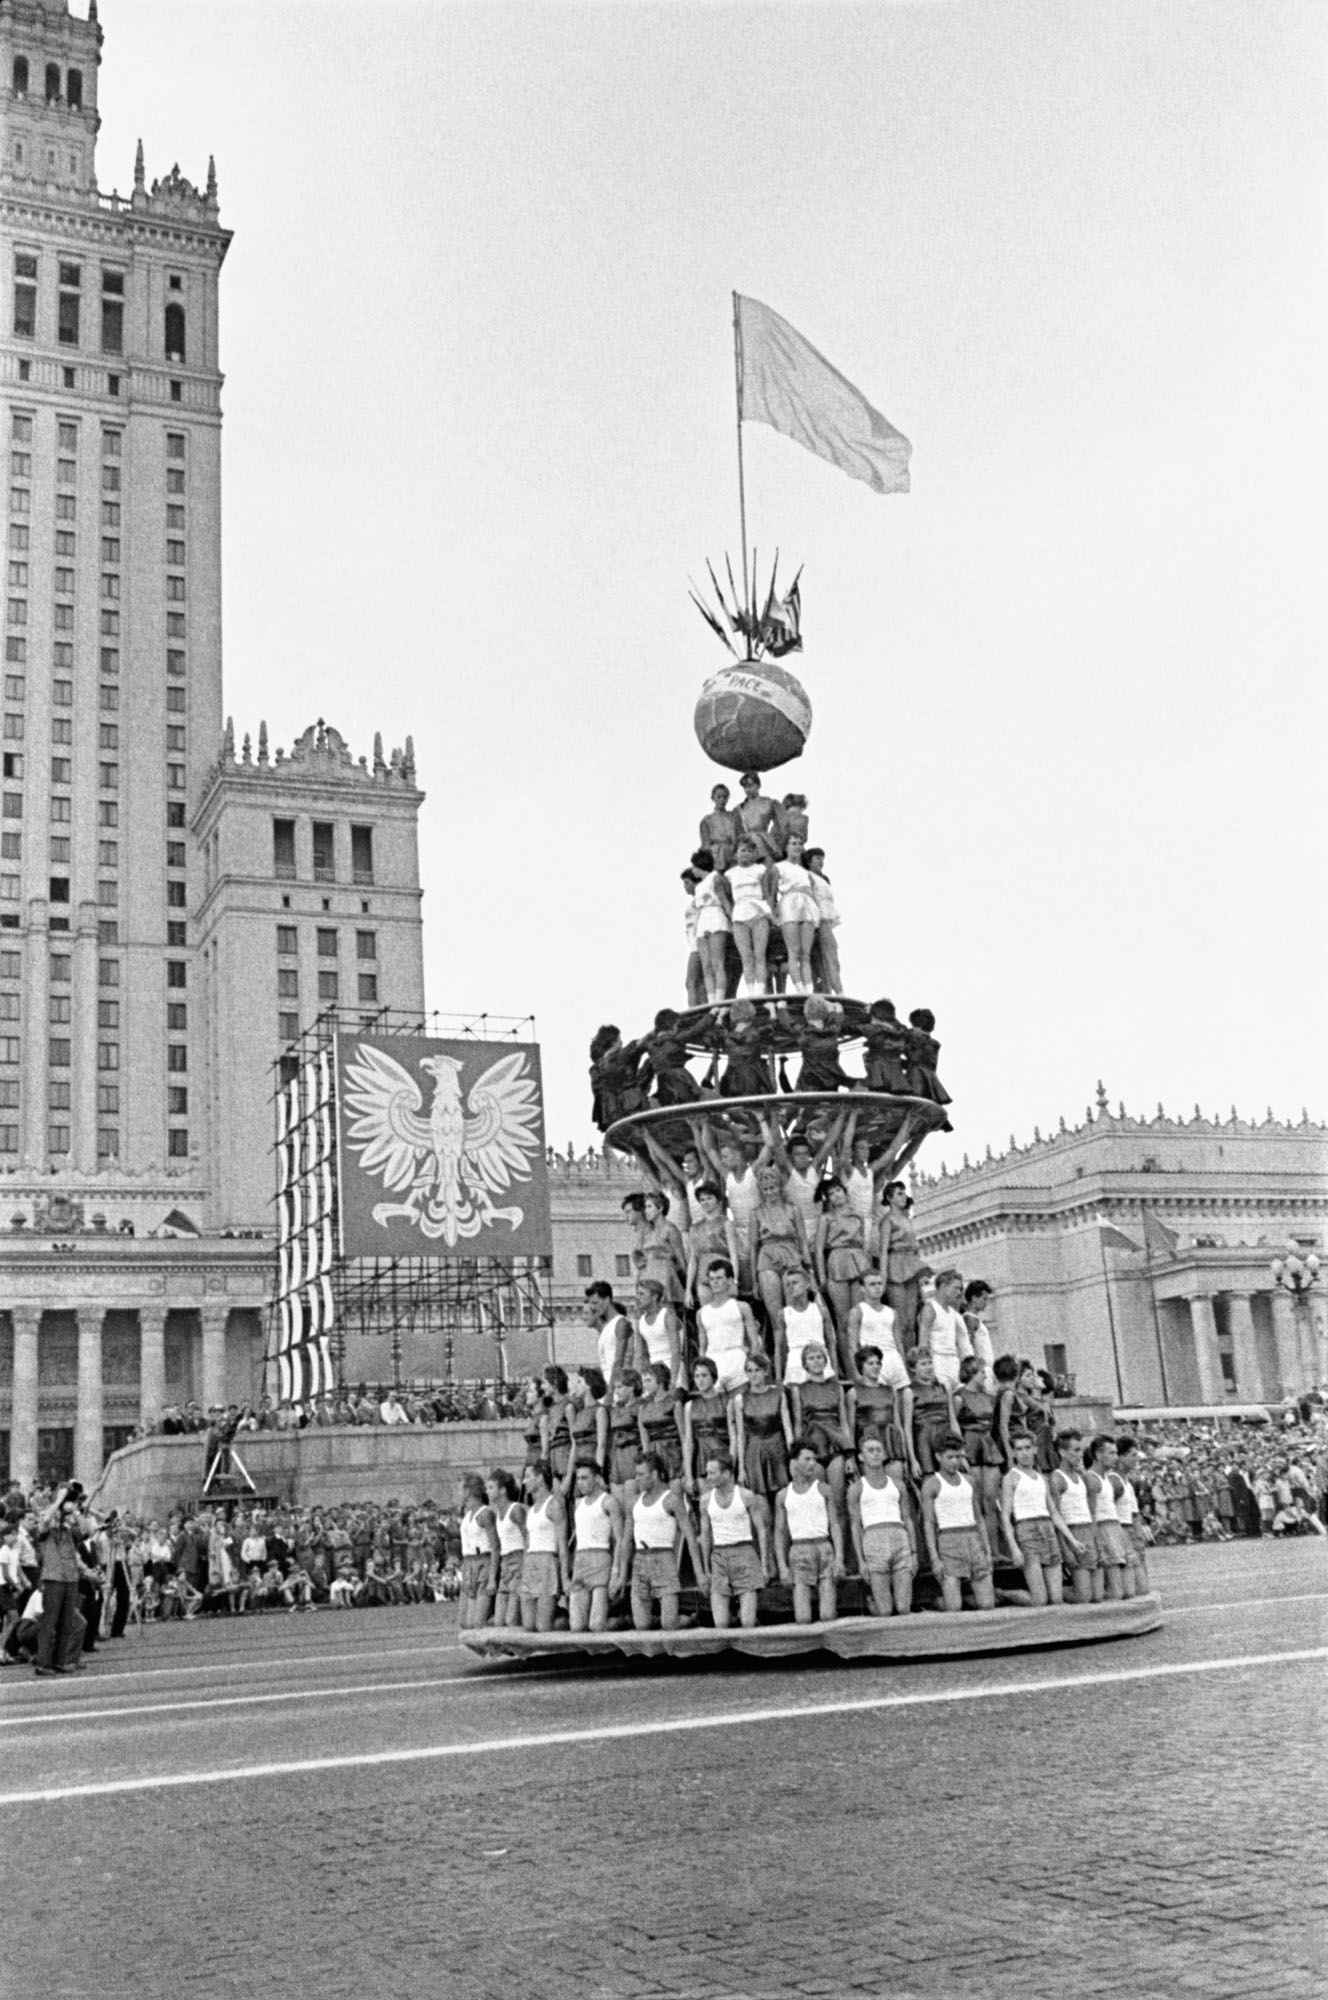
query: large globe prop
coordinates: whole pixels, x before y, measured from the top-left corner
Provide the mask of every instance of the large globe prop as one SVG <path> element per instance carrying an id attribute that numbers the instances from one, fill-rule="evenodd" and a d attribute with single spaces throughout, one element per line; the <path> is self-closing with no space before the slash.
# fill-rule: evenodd
<path id="1" fill-rule="evenodd" d="M 694 717 L 696 736 L 709 759 L 734 771 L 768 771 L 801 756 L 810 732 L 813 711 L 802 684 L 783 667 L 769 660 L 738 663 L 721 669 L 705 682 L 697 702 Z"/>

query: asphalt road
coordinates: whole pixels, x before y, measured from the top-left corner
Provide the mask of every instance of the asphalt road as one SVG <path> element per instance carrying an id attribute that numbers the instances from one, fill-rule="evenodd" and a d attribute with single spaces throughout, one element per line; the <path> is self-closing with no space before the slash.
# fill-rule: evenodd
<path id="1" fill-rule="evenodd" d="M 827 1662 L 619 1663 L 592 1671 L 480 1665 L 458 1645 L 452 1607 L 202 1622 L 152 1630 L 105 1647 L 76 1682 L 0 1679 L 0 1994 L 51 2000 L 281 1995 L 614 2000 L 780 2000 L 797 1995 L 1080 2000 L 1080 1996 L 1321 1996 L 1328 1988 L 1328 1887 L 1322 1849 L 1328 1718 L 1328 1541 L 1155 1550 L 1151 1567 L 1168 1613 L 1163 1631 L 1111 1646 L 908 1665 Z"/>

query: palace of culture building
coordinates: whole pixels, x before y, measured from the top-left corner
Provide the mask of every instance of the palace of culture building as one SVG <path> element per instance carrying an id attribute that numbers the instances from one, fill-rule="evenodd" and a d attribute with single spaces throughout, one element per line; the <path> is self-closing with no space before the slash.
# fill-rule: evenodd
<path id="1" fill-rule="evenodd" d="M 91 1485 L 107 1451 L 168 1402 L 214 1403 L 252 1394 L 270 1287 L 272 1065 L 283 1044 L 323 1007 L 424 1009 L 416 788 L 411 750 L 355 760 L 335 730 L 317 722 L 287 754 L 244 736 L 239 753 L 222 707 L 219 282 L 228 246 L 212 162 L 200 187 L 176 169 L 149 181 L 140 144 L 129 196 L 100 193 L 95 172 L 102 28 L 58 0 L 0 0 L 0 368 L 6 453 L 3 788 L 0 804 L 0 1476 L 74 1471 Z"/>

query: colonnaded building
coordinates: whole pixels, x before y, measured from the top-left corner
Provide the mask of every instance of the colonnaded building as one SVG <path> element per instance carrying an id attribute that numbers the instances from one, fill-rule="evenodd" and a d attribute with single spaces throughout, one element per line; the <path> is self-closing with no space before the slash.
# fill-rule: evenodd
<path id="1" fill-rule="evenodd" d="M 916 1218 L 923 1252 L 935 1269 L 952 1265 L 994 1284 L 997 1342 L 1072 1380 L 1078 1391 L 1129 1408 L 1268 1403 L 1328 1384 L 1328 1313 L 1323 1278 L 1294 1291 L 1290 1278 L 1309 1278 L 1328 1231 L 1328 1126 L 1238 1118 L 1135 1116 L 1109 1109 L 1102 1090 L 1083 1122 L 948 1174 L 915 1176 Z"/>

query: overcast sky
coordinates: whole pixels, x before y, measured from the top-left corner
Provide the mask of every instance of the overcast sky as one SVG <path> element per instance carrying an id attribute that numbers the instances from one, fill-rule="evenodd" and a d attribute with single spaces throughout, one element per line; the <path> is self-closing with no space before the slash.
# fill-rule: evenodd
<path id="1" fill-rule="evenodd" d="M 881 498 L 761 426 L 746 429 L 749 538 L 804 570 L 804 680 L 816 713 L 808 753 L 767 788 L 804 790 L 840 903 L 847 990 L 935 1009 L 957 1130 L 922 1156 L 930 1168 L 1080 1116 L 1099 1076 L 1129 1108 L 1324 1114 L 1325 336 L 1325 16 L 1319 0 L 1094 0 L 850 6 L 255 4 L 104 0 L 99 182 L 127 191 L 140 133 L 150 180 L 175 162 L 200 184 L 215 152 L 224 223 L 237 233 L 223 276 L 226 705 L 241 733 L 265 717 L 280 744 L 322 713 L 361 751 L 413 734 L 427 802 L 421 823 L 429 1005 L 537 1016 L 551 1140 L 589 1140 L 585 1045 L 603 1019 L 636 1033 L 682 992 L 682 868 L 716 776 L 692 735 L 695 694 L 724 655 L 686 599 L 706 556 L 739 555 L 730 291 L 752 293 L 792 321 L 914 442 L 912 494 Z"/>

